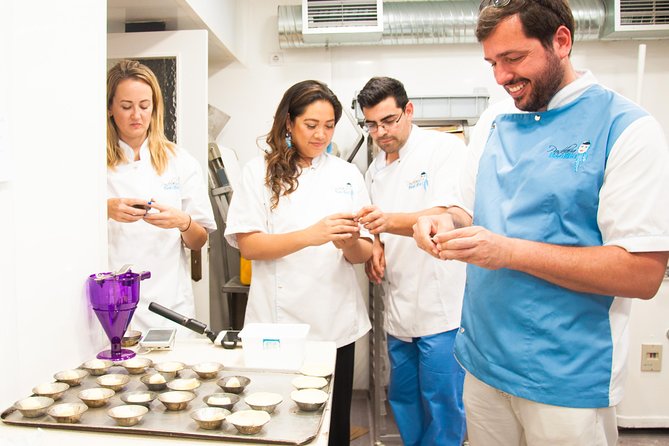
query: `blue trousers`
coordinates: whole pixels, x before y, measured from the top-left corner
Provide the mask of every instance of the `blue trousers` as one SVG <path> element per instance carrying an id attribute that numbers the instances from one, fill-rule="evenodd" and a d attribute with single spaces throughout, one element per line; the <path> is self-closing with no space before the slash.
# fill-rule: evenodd
<path id="1" fill-rule="evenodd" d="M 388 334 L 388 350 L 391 367 L 388 397 L 404 446 L 461 446 L 465 435 L 465 415 L 462 397 L 465 372 L 455 359 L 453 352 L 453 346 L 457 329 L 424 337 L 413 338 L 412 342 L 405 342 Z"/>

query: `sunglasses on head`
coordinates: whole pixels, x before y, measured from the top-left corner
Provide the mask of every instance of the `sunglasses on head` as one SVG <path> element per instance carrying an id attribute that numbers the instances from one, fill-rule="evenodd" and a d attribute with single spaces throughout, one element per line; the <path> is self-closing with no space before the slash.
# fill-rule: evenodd
<path id="1" fill-rule="evenodd" d="M 506 7 L 510 4 L 512 0 L 482 0 L 479 7 L 479 12 L 480 12 L 487 7 L 502 8 Z M 554 4 L 556 0 L 532 0 L 540 6 L 551 11 L 559 17 L 561 17 L 561 13 L 556 8 Z"/>

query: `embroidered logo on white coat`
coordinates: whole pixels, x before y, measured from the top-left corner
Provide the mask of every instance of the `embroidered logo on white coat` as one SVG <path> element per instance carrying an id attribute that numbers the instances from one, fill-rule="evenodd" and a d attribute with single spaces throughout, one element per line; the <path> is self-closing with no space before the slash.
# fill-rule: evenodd
<path id="1" fill-rule="evenodd" d="M 411 190 L 418 188 L 422 188 L 423 190 L 427 190 L 429 184 L 428 180 L 428 176 L 426 172 L 422 171 L 416 179 L 412 180 L 408 183 L 408 189 Z"/>
<path id="2" fill-rule="evenodd" d="M 179 190 L 180 188 L 179 179 L 177 178 L 173 178 L 163 183 L 163 189 L 167 191 L 168 190 Z"/>
<path id="3" fill-rule="evenodd" d="M 353 188 L 351 183 L 349 182 L 348 182 L 344 185 L 335 187 L 335 193 L 340 194 L 345 194 L 351 196 L 349 197 L 353 197 Z"/>

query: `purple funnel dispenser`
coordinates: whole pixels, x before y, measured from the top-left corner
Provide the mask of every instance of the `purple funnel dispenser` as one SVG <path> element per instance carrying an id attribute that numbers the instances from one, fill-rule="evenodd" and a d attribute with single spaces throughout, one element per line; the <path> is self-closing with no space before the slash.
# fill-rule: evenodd
<path id="1" fill-rule="evenodd" d="M 111 342 L 111 349 L 102 351 L 97 355 L 97 359 L 105 359 L 115 361 L 125 360 L 134 357 L 135 353 L 131 350 L 121 348 L 121 340 L 130 322 L 139 301 L 140 281 L 151 277 L 151 273 L 146 271 L 138 274 L 129 271 L 117 274 L 109 272 L 90 275 L 87 281 L 87 291 L 90 304 L 108 337 Z"/>

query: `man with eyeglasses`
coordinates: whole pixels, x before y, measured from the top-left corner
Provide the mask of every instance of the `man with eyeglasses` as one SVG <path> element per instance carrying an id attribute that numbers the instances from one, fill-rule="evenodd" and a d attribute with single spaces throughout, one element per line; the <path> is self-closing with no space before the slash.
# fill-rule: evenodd
<path id="1" fill-rule="evenodd" d="M 651 299 L 659 289 L 669 256 L 669 209 L 665 194 L 669 187 L 669 152 L 660 124 L 637 105 L 598 84 L 590 72 L 577 72 L 570 63 L 574 22 L 567 0 L 493 0 L 482 5 L 476 33 L 496 80 L 512 98 L 489 107 L 474 128 L 459 186 L 445 215 L 419 218 L 413 235 L 420 247 L 438 258 L 468 262 L 461 328 L 455 343 L 455 356 L 467 371 L 464 393 L 469 438 L 472 446 L 556 445 L 613 446 L 617 441 L 615 406 L 622 400 L 628 344 L 627 331 L 631 298 Z"/>
<path id="2" fill-rule="evenodd" d="M 465 265 L 459 262 L 442 262 L 417 248 L 412 238 L 412 227 L 418 216 L 445 212 L 445 204 L 442 200 L 459 171 L 465 150 L 464 143 L 454 135 L 423 129 L 412 124 L 414 109 L 401 82 L 387 77 L 375 77 L 368 82 L 356 97 L 365 117 L 365 126 L 370 136 L 380 149 L 365 175 L 373 206 L 363 208 L 357 215 L 358 219 L 375 237 L 372 259 L 366 263 L 365 270 L 371 282 L 382 283 L 384 294 L 384 327 L 387 333 L 388 349 L 391 368 L 388 397 L 404 446 L 461 446 L 465 431 L 464 409 L 462 401 L 463 370 L 453 357 L 453 342 L 459 326 L 464 285 Z"/>

